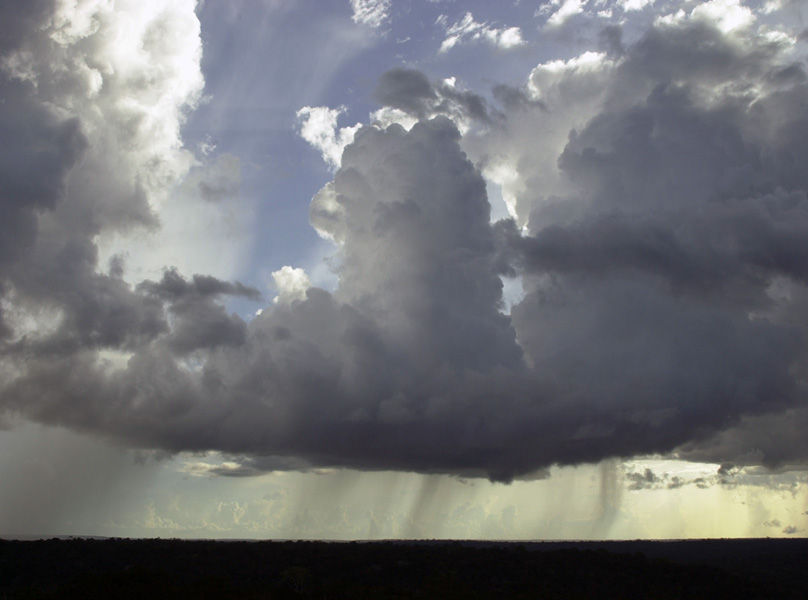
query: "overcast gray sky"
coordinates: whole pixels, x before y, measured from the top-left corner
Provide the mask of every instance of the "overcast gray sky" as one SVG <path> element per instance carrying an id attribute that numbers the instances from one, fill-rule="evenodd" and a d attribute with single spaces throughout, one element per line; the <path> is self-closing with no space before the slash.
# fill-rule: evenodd
<path id="1" fill-rule="evenodd" d="M 0 202 L 0 481 L 0 534 L 74 534 L 239 537 L 665 537 L 803 534 L 808 526 L 806 373 L 808 342 L 808 11 L 801 1 L 564 0 L 500 3 L 453 0 L 235 1 L 38 0 L 0 3 Z"/>

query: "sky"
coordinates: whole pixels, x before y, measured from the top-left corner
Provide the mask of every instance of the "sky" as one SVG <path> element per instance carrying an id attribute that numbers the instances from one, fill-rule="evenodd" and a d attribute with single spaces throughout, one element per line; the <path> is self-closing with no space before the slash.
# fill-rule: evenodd
<path id="1" fill-rule="evenodd" d="M 0 536 L 93 535 L 144 537 L 367 539 L 400 538 L 582 539 L 803 536 L 808 532 L 808 100 L 808 6 L 801 1 L 523 0 L 499 3 L 455 0 L 36 0 L 0 3 L 0 379 Z"/>

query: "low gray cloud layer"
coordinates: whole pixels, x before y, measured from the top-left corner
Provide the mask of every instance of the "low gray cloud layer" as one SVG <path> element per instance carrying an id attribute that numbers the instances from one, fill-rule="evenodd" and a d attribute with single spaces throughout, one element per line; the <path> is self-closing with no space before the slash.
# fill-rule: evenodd
<path id="1" fill-rule="evenodd" d="M 434 83 L 418 71 L 398 69 L 383 75 L 375 94 L 383 104 L 420 120 L 411 129 L 363 127 L 346 148 L 334 178 L 311 201 L 311 225 L 337 243 L 338 287 L 332 292 L 310 287 L 304 299 L 279 302 L 248 323 L 224 309 L 223 296 L 260 297 L 248 286 L 167 268 L 161 280 L 127 284 L 125 259 L 100 269 L 96 239 L 103 232 L 158 226 L 153 210 L 161 192 L 182 179 L 191 162 L 173 139 L 154 139 L 156 129 L 177 132 L 183 111 L 193 107 L 201 83 L 185 74 L 185 94 L 176 94 L 172 72 L 153 82 L 158 97 L 175 94 L 164 121 L 153 123 L 120 100 L 135 92 L 109 72 L 64 79 L 47 70 L 60 61 L 93 69 L 94 62 L 75 53 L 100 40 L 90 28 L 76 44 L 76 25 L 53 31 L 28 13 L 14 22 L 30 25 L 31 39 L 4 37 L 0 117 L 7 149 L 0 153 L 0 191 L 7 216 L 0 228 L 3 324 L 1 407 L 34 420 L 76 428 L 130 444 L 173 451 L 214 449 L 249 456 L 250 471 L 318 465 L 482 475 L 503 481 L 552 465 L 656 452 L 740 463 L 803 462 L 808 454 L 795 423 L 808 422 L 804 391 L 808 216 L 808 77 L 783 40 L 749 31 L 726 34 L 700 21 L 660 24 L 625 48 L 614 30 L 606 36 L 615 51 L 535 68 L 525 89 L 498 87 L 493 94 L 499 109 L 449 83 Z M 511 196 L 515 219 L 491 223 L 484 174 L 503 173 L 503 194 Z M 526 296 L 504 315 L 501 275 L 521 276 Z M 183 31 L 198 42 L 182 11 L 166 11 L 150 25 Z M 103 135 L 82 99 L 110 117 Z M 459 122 L 478 124 L 461 136 Z M 198 67 L 198 55 L 177 53 Z"/>

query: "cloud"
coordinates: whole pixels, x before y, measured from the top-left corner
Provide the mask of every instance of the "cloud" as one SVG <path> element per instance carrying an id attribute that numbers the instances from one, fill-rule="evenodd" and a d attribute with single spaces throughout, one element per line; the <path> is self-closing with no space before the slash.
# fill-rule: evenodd
<path id="1" fill-rule="evenodd" d="M 408 68 L 394 68 L 382 74 L 375 88 L 374 97 L 383 106 L 369 115 L 372 125 L 383 129 L 395 123 L 409 130 L 416 122 L 439 116 L 446 116 L 453 120 L 461 132 L 467 132 L 473 124 L 485 126 L 500 115 L 491 112 L 489 105 L 482 96 L 461 88 L 453 78 L 432 82 L 420 71 Z M 337 128 L 338 117 L 346 111 L 345 107 L 332 108 L 324 107 L 303 107 L 297 113 L 298 134 L 321 153 L 323 160 L 334 170 L 338 169 L 344 148 L 352 142 L 362 124 L 358 123 L 351 127 Z M 311 222 L 321 236 L 331 239 L 315 221 Z M 324 188 L 317 196 L 325 203 L 328 188 Z"/>
<path id="2" fill-rule="evenodd" d="M 547 25 L 551 27 L 558 27 L 562 25 L 572 17 L 583 12 L 586 3 L 582 0 L 563 0 L 563 2 L 556 0 L 551 4 L 559 6 L 551 15 L 547 21 Z"/>
<path id="3" fill-rule="evenodd" d="M 255 207 L 241 194 L 242 161 L 232 154 L 212 152 L 194 162 L 177 186 L 172 184 L 165 200 L 151 207 L 153 224 L 148 227 L 131 227 L 122 232 L 114 229 L 102 229 L 96 239 L 99 265 L 118 259 L 123 267 L 121 275 L 131 285 L 148 278 L 159 278 L 168 265 L 183 273 L 203 272 L 223 278 L 231 277 L 242 262 L 251 242 Z"/>
<path id="4" fill-rule="evenodd" d="M 743 5 L 737 0 L 711 0 L 708 2 L 702 3 L 696 6 L 691 12 L 691 17 L 695 19 L 700 19 L 715 24 L 722 32 L 727 33 L 739 29 L 747 28 L 754 22 L 755 18 L 751 9 Z"/>
<path id="5" fill-rule="evenodd" d="M 352 19 L 355 23 L 360 24 L 367 25 L 373 28 L 378 28 L 387 22 L 390 18 L 391 0 L 350 0 L 351 9 L 353 10 Z"/>
<path id="6" fill-rule="evenodd" d="M 473 92 L 460 88 L 454 78 L 432 82 L 420 71 L 407 68 L 396 68 L 383 73 L 380 77 L 374 93 L 376 100 L 383 105 L 381 109 L 371 115 L 373 121 L 383 128 L 395 121 L 408 129 L 417 121 L 442 116 L 452 119 L 461 132 L 466 132 L 474 122 L 480 125 L 490 124 L 498 115 L 492 113 L 488 104 L 483 97 Z"/>
<path id="7" fill-rule="evenodd" d="M 631 472 L 626 474 L 626 479 L 630 481 L 629 490 L 638 490 L 653 487 L 661 480 L 650 468 L 646 468 L 643 473 L 639 473 Z"/>
<path id="8" fill-rule="evenodd" d="M 488 23 L 475 21 L 472 12 L 466 12 L 462 18 L 450 26 L 446 15 L 441 15 L 436 22 L 444 29 L 446 36 L 441 44 L 439 52 L 446 52 L 460 44 L 481 41 L 502 49 L 511 49 L 525 44 L 519 27 L 509 27 L 497 28 Z"/>
<path id="9" fill-rule="evenodd" d="M 655 2 L 655 0 L 618 0 L 617 4 L 626 12 L 635 11 L 641 10 L 650 5 L 651 7 Z"/>
<path id="10" fill-rule="evenodd" d="M 33 20 L 30 7 L 19 8 L 20 20 L 30 28 L 3 57 L 2 87 L 7 91 L 1 119 L 16 121 L 5 137 L 18 148 L 13 154 L 36 173 L 15 167 L 11 154 L 2 160 L 9 207 L 14 207 L 5 223 L 17 222 L 15 230 L 2 234 L 3 256 L 11 259 L 24 248 L 27 256 L 14 260 L 14 266 L 2 272 L 6 284 L 20 302 L 41 304 L 43 309 L 59 298 L 67 323 L 75 319 L 97 321 L 106 313 L 91 296 L 102 289 L 123 303 L 127 294 L 123 287 L 96 272 L 94 238 L 102 234 L 125 234 L 135 228 L 155 228 L 158 211 L 172 185 L 180 181 L 194 160 L 180 145 L 179 128 L 187 111 L 196 106 L 201 90 L 199 24 L 193 12 L 194 2 L 143 2 L 120 11 L 105 3 L 64 4 L 53 14 L 41 13 Z"/>
<path id="11" fill-rule="evenodd" d="M 580 129 L 597 111 L 603 102 L 617 64 L 615 59 L 599 52 L 588 51 L 569 59 L 544 62 L 534 67 L 523 87 L 495 88 L 494 95 L 502 103 L 505 119 L 498 119 L 502 127 L 492 128 L 483 137 L 467 137 L 464 141 L 464 148 L 481 167 L 486 178 L 500 186 L 504 200 L 520 226 L 526 225 L 538 196 L 551 197 L 565 193 L 568 183 L 559 167 L 558 158 L 572 130 Z M 542 144 L 535 143 L 540 137 Z"/>
<path id="12" fill-rule="evenodd" d="M 327 470 L 321 469 L 310 469 L 306 463 L 293 458 L 272 456 L 256 457 L 224 457 L 218 462 L 210 462 L 210 460 L 218 458 L 215 453 L 209 453 L 204 460 L 189 460 L 184 462 L 179 471 L 195 477 L 256 477 L 272 472 L 280 472 L 294 470 L 322 474 Z"/>
<path id="13" fill-rule="evenodd" d="M 464 394 L 445 396 L 439 391 L 466 388 L 482 400 L 495 391 L 510 369 L 520 369 L 521 354 L 508 321 L 498 310 L 501 294 L 494 234 L 490 226 L 484 181 L 458 149 L 458 132 L 447 119 L 418 124 L 411 131 L 363 129 L 346 150 L 333 187 L 346 213 L 328 231 L 342 230 L 340 286 L 333 296 L 322 290 L 308 289 L 305 301 L 275 305 L 250 323 L 241 339 L 232 317 L 227 328 L 223 312 L 212 312 L 210 293 L 237 289 L 218 282 L 204 288 L 167 273 L 163 281 L 144 285 L 141 291 L 168 303 L 176 321 L 170 333 L 149 344 L 136 347 L 124 368 L 109 370 L 90 357 L 41 361 L 19 373 L 3 395 L 4 404 L 40 420 L 61 422 L 169 450 L 218 448 L 230 452 L 299 456 L 313 464 L 353 464 L 366 468 L 409 468 L 428 471 L 496 472 L 507 478 L 512 471 L 509 461 L 484 452 L 490 432 L 480 431 L 482 448 L 470 456 L 461 445 L 441 458 L 447 438 L 466 437 L 467 425 L 453 422 L 455 413 L 470 400 Z M 177 359 L 204 350 L 206 360 L 200 369 L 188 368 Z M 187 321 L 201 325 L 195 338 L 183 321 L 195 311 L 211 316 Z M 480 425 L 494 406 L 479 401 Z M 97 411 L 108 396 L 120 401 L 106 407 L 101 422 Z M 222 404 L 220 394 L 230 388 L 239 398 Z"/>
<path id="14" fill-rule="evenodd" d="M 301 301 L 306 299 L 306 291 L 312 286 L 308 276 L 303 269 L 284 266 L 279 270 L 272 272 L 272 276 L 279 294 L 274 299 L 275 303 L 282 302 L 287 303 L 297 300 Z"/>
<path id="15" fill-rule="evenodd" d="M 241 296 L 255 300 L 260 299 L 260 293 L 256 290 L 240 283 L 230 283 L 220 281 L 213 277 L 204 275 L 194 275 L 191 281 L 187 281 L 173 268 L 164 273 L 162 280 L 158 282 L 145 281 L 139 284 L 138 288 L 152 295 L 174 302 L 190 298 L 206 298 L 224 295 Z"/>
<path id="16" fill-rule="evenodd" d="M 195 477 L 210 477 L 214 476 L 231 477 L 251 477 L 266 473 L 266 471 L 258 471 L 246 465 L 233 461 L 222 461 L 221 463 L 215 464 L 203 461 L 189 461 L 184 464 L 180 471 Z"/>
<path id="17" fill-rule="evenodd" d="M 655 26 L 619 52 L 593 52 L 537 65 L 522 87 L 499 87 L 490 102 L 448 80 L 434 82 L 414 69 L 393 69 L 381 77 L 375 95 L 386 116 L 406 115 L 410 129 L 391 123 L 336 130 L 340 109 L 303 107 L 300 134 L 322 152 L 335 174 L 310 203 L 311 224 L 335 244 L 338 284 L 332 293 L 312 286 L 303 272 L 287 266 L 274 273 L 279 299 L 248 323 L 225 309 L 223 297 L 259 298 L 256 290 L 223 277 L 184 274 L 170 267 L 130 283 L 122 256 L 99 261 L 98 238 L 158 226 L 164 208 L 188 180 L 201 206 L 220 206 L 236 184 L 226 160 L 213 178 L 192 178 L 198 160 L 182 147 L 178 127 L 201 93 L 199 30 L 192 4 L 153 2 L 119 15 L 102 4 L 52 19 L 23 11 L 15 22 L 30 23 L 30 34 L 7 40 L 2 83 L 9 99 L 0 112 L 16 152 L 1 153 L 4 201 L 17 224 L 0 229 L 4 333 L 0 406 L 29 419 L 89 432 L 135 446 L 173 451 L 216 450 L 235 457 L 221 474 L 337 466 L 475 475 L 506 482 L 550 465 L 671 452 L 743 465 L 806 461 L 805 445 L 795 442 L 803 420 L 808 259 L 808 180 L 805 173 L 808 85 L 804 64 L 794 62 L 788 40 L 759 34 L 750 26 L 725 31 L 693 16 Z M 485 175 L 502 185 L 515 218 L 492 223 Z M 504 315 L 502 276 L 520 277 L 525 296 Z M 657 485 L 665 479 L 651 471 L 630 477 L 637 486 Z M 124 51 L 111 42 L 126 31 Z M 611 471 L 607 493 L 617 493 Z"/>
<path id="18" fill-rule="evenodd" d="M 756 473 L 730 465 L 722 465 L 716 470 L 714 465 L 702 463 L 685 463 L 690 465 L 689 469 L 683 470 L 676 465 L 672 465 L 675 471 L 671 472 L 658 472 L 648 467 L 640 472 L 634 471 L 635 465 L 630 465 L 625 475 L 628 489 L 632 491 L 649 490 L 674 490 L 689 486 L 693 486 L 699 489 L 707 489 L 716 485 L 735 487 L 741 484 L 748 485 L 760 485 L 760 479 Z M 766 485 L 773 483 L 767 480 Z"/>
<path id="19" fill-rule="evenodd" d="M 351 127 L 337 128 L 337 118 L 347 110 L 344 106 L 333 109 L 326 107 L 314 107 L 304 106 L 296 112 L 298 132 L 300 136 L 316 149 L 320 151 L 323 159 L 330 168 L 335 169 L 339 166 L 342 153 L 346 145 L 350 143 L 361 124 L 358 123 Z"/>
<path id="20" fill-rule="evenodd" d="M 716 425 L 733 411 L 727 404 L 715 405 L 713 393 L 745 406 L 740 412 L 778 412 L 797 401 L 799 384 L 787 372 L 801 362 L 800 329 L 777 317 L 772 284 L 783 277 L 800 289 L 805 278 L 797 267 L 803 252 L 790 229 L 803 221 L 804 178 L 773 157 L 805 153 L 781 127 L 803 129 L 805 121 L 794 108 L 806 92 L 804 73 L 799 65 L 789 82 L 774 83 L 773 75 L 789 67 L 776 61 L 778 49 L 761 38 L 750 37 L 738 45 L 713 28 L 691 23 L 649 31 L 615 67 L 595 67 L 592 72 L 611 81 L 605 96 L 590 92 L 602 104 L 580 129 L 573 130 L 558 160 L 557 195 L 535 198 L 528 218 L 532 235 L 527 238 L 514 237 L 527 272 L 537 269 L 524 301 L 511 312 L 520 343 L 535 366 L 560 375 L 562 382 L 593 382 L 601 398 L 616 397 L 611 390 L 631 390 L 629 404 L 644 407 L 650 428 L 657 417 L 668 423 L 666 429 L 696 430 L 714 418 Z M 555 89 L 563 98 L 578 72 L 558 77 L 546 69 L 537 90 Z M 702 397 L 702 410 L 678 421 L 688 411 L 682 399 Z M 699 42 L 700 68 L 685 66 L 684 57 Z M 761 335 L 771 340 L 764 354 L 756 351 Z M 524 219 L 528 200 L 515 204 Z M 588 394 L 589 383 L 583 383 L 580 394 Z M 534 178 L 521 187 L 529 191 Z"/>
<path id="21" fill-rule="evenodd" d="M 758 318 L 766 305 L 773 309 L 773 283 L 785 277 L 792 297 L 803 278 L 792 258 L 802 254 L 781 218 L 792 219 L 776 209 L 765 216 L 752 207 L 793 205 L 800 220 L 804 184 L 784 173 L 781 165 L 763 158 L 784 153 L 805 152 L 774 132 L 786 121 L 803 128 L 797 107 L 806 91 L 803 67 L 778 62 L 782 47 L 752 33 L 740 44 L 696 20 L 653 29 L 618 62 L 594 53 L 537 67 L 531 78 L 527 98 L 542 101 L 538 106 L 507 110 L 505 131 L 493 127 L 487 140 L 463 140 L 469 152 L 490 163 L 489 174 L 502 170 L 495 157 L 516 168 L 508 178 L 517 219 L 531 223 L 532 236 L 511 233 L 517 256 L 527 261 L 516 272 L 536 269 L 535 288 L 512 312 L 518 339 L 535 369 L 559 375 L 559 387 L 569 390 L 573 381 L 593 382 L 601 398 L 615 397 L 610 389 L 633 390 L 631 403 L 649 409 L 654 403 L 639 390 L 667 399 L 638 419 L 650 427 L 656 419 L 672 424 L 685 406 L 676 398 L 696 397 L 726 377 L 726 398 L 759 398 L 746 406 L 776 412 L 796 400 L 798 392 L 787 371 L 801 359 L 796 340 L 803 334 L 778 318 Z M 703 379 L 705 366 L 717 360 L 727 367 L 734 360 L 753 387 L 739 390 L 733 367 L 700 391 L 677 386 Z M 784 353 L 773 361 L 763 354 L 746 354 L 760 335 L 775 335 L 771 345 Z M 726 418 L 724 410 L 679 422 L 683 432 L 705 426 L 706 420 Z M 699 375 L 686 376 L 686 359 L 667 343 L 684 344 Z M 587 435 L 617 435 L 604 414 Z M 710 335 L 707 322 L 747 339 L 733 342 L 722 333 L 699 341 L 700 334 Z M 763 432 L 757 437 L 770 439 L 765 455 L 778 462 L 775 439 Z M 678 391 L 664 392 L 662 373 L 675 378 Z M 700 353 L 711 346 L 717 350 L 723 337 L 729 343 L 712 358 Z M 591 316 L 614 302 L 627 310 Z M 644 348 L 629 332 L 643 332 L 650 345 Z M 684 57 L 700 42 L 698 62 Z M 541 131 L 545 145 L 537 149 L 531 138 Z M 742 107 L 754 104 L 761 111 L 754 117 Z M 604 137 L 588 137 L 604 127 L 611 131 Z M 685 328 L 695 336 L 674 342 Z M 775 84 L 774 73 L 788 73 L 786 78 Z M 580 311 L 561 316 L 580 301 Z M 605 125 L 621 113 L 619 126 Z M 793 106 L 785 112 L 766 105 Z M 753 193 L 756 182 L 771 182 Z M 596 329 L 610 323 L 602 338 Z M 760 431 L 779 430 L 775 422 Z M 568 366 L 560 362 L 569 348 Z M 541 150 L 547 147 L 545 168 Z M 588 382 L 579 391 L 586 397 Z M 710 457 L 720 460 L 720 449 Z"/>
<path id="22" fill-rule="evenodd" d="M 210 276 L 195 275 L 190 282 L 186 280 L 174 270 L 167 270 L 159 282 L 145 281 L 138 285 L 137 291 L 166 303 L 173 322 L 170 334 L 164 338 L 164 342 L 177 354 L 186 355 L 196 350 L 227 346 L 240 345 L 244 343 L 246 332 L 246 325 L 239 317 L 227 314 L 222 305 L 214 300 L 222 296 L 239 296 L 254 300 L 260 299 L 259 291 L 239 283 L 224 282 Z"/>
<path id="23" fill-rule="evenodd" d="M 126 256 L 110 254 L 108 271 L 96 245 L 105 236 L 126 237 L 134 232 L 156 230 L 170 194 L 196 162 L 182 144 L 178 133 L 186 114 L 198 103 L 203 83 L 200 69 L 201 43 L 194 2 L 152 2 L 116 8 L 106 3 L 61 4 L 57 7 L 28 3 L 6 11 L 6 17 L 27 30 L 4 41 L 0 81 L 5 99 L 0 115 L 11 151 L 0 157 L 0 170 L 7 218 L 2 221 L 15 227 L 0 232 L 0 271 L 5 340 L 2 352 L 2 370 L 10 387 L 30 368 L 53 374 L 71 366 L 102 364 L 114 369 L 125 363 L 135 349 L 164 334 L 165 346 L 181 353 L 214 343 L 210 336 L 225 333 L 231 342 L 243 326 L 226 315 L 212 297 L 222 293 L 252 294 L 242 286 L 220 283 L 206 275 L 192 279 L 193 294 L 166 296 L 170 286 L 145 284 L 136 288 L 126 281 Z M 207 203 L 217 190 L 199 188 L 196 201 Z M 39 357 L 29 363 L 27 355 Z"/>
<path id="24" fill-rule="evenodd" d="M 774 468 L 784 465 L 805 465 L 808 454 L 808 446 L 803 439 L 802 432 L 808 423 L 808 411 L 799 406 L 777 412 L 763 415 L 748 415 L 743 417 L 735 424 L 698 443 L 690 442 L 683 445 L 679 450 L 679 455 L 683 458 L 691 460 L 728 460 L 743 464 L 764 465 L 770 468 Z"/>

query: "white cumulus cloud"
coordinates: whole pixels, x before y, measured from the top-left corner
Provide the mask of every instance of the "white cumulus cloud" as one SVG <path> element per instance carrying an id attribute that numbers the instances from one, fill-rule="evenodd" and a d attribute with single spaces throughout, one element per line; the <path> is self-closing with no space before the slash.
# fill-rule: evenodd
<path id="1" fill-rule="evenodd" d="M 357 130 L 361 127 L 360 122 L 350 127 L 337 128 L 338 117 L 347 110 L 344 106 L 333 108 L 322 106 L 315 107 L 305 106 L 296 112 L 298 131 L 300 136 L 312 146 L 321 152 L 323 160 L 333 169 L 338 168 L 344 148 L 352 141 Z"/>
<path id="2" fill-rule="evenodd" d="M 559 7 L 550 17 L 547 22 L 548 26 L 557 27 L 563 25 L 568 19 L 583 12 L 585 3 L 581 0 L 565 0 Z"/>
<path id="3" fill-rule="evenodd" d="M 274 303 L 290 303 L 296 300 L 305 300 L 306 296 L 306 291 L 312 286 L 309 278 L 305 271 L 301 268 L 296 268 L 289 266 L 284 266 L 271 274 L 278 292 L 278 295 L 273 299 Z"/>
<path id="4" fill-rule="evenodd" d="M 754 23 L 755 17 L 752 11 L 738 0 L 711 0 L 711 1 L 699 4 L 691 11 L 691 17 L 711 23 L 715 24 L 722 32 L 727 33 L 732 31 L 746 28 Z"/>
<path id="5" fill-rule="evenodd" d="M 488 23 L 475 21 L 472 12 L 467 12 L 460 20 L 451 25 L 448 24 L 448 19 L 444 14 L 438 18 L 437 23 L 444 28 L 446 36 L 440 47 L 440 52 L 446 52 L 459 44 L 477 41 L 482 41 L 503 49 L 508 49 L 524 45 L 521 31 L 519 27 L 506 27 L 498 28 Z"/>
<path id="6" fill-rule="evenodd" d="M 654 4 L 655 0 L 619 0 L 618 3 L 623 9 L 624 11 L 628 12 L 641 10 L 650 5 Z"/>
<path id="7" fill-rule="evenodd" d="M 352 19 L 355 23 L 366 25 L 375 28 L 379 27 L 389 20 L 390 14 L 391 4 L 390 0 L 350 0 L 351 7 L 353 12 Z"/>

